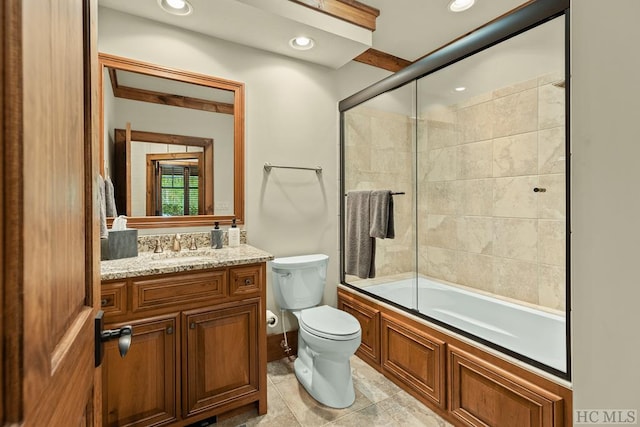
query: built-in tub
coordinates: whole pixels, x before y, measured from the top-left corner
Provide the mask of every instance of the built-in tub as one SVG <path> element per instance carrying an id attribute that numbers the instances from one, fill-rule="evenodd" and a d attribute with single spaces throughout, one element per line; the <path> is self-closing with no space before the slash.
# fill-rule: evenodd
<path id="1" fill-rule="evenodd" d="M 450 326 L 560 371 L 566 373 L 565 317 L 473 292 L 457 287 L 437 282 L 431 279 L 419 277 L 415 286 L 416 279 L 406 279 L 382 284 L 367 286 L 363 288 L 367 292 L 412 310 L 417 310 L 422 314 Z"/>

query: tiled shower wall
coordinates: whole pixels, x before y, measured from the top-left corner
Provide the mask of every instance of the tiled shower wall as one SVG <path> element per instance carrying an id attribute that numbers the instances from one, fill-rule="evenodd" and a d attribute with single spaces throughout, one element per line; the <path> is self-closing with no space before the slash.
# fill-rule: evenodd
<path id="1" fill-rule="evenodd" d="M 451 107 L 430 111 L 419 120 L 418 143 L 418 217 L 419 273 L 507 297 L 555 309 L 565 309 L 565 169 L 564 88 L 558 85 L 563 77 L 549 75 L 488 93 Z M 533 192 L 534 187 L 546 188 L 546 192 Z"/>
<path id="2" fill-rule="evenodd" d="M 395 196 L 396 239 L 377 240 L 376 261 L 376 277 L 415 271 L 416 234 L 418 239 L 418 273 L 510 298 L 555 309 L 564 310 L 565 291 L 565 170 L 564 89 L 556 85 L 563 80 L 560 75 L 549 75 L 488 93 L 450 107 L 431 110 L 419 118 L 417 128 L 417 144 L 413 143 L 414 121 L 406 115 L 386 112 L 364 106 L 356 107 L 345 114 L 345 186 L 346 190 L 365 189 L 387 189 L 406 192 L 405 196 Z M 418 193 L 414 199 L 415 151 L 417 145 Z M 416 233 L 414 218 L 416 199 L 418 221 Z M 534 193 L 535 186 L 545 188 L 546 192 Z"/>
<path id="3" fill-rule="evenodd" d="M 416 271 L 415 252 L 414 192 L 415 158 L 414 153 L 415 135 L 414 121 L 405 115 L 390 113 L 366 107 L 360 106 L 345 113 L 345 190 L 390 190 L 406 194 L 394 196 L 395 239 L 376 239 L 376 277 Z"/>

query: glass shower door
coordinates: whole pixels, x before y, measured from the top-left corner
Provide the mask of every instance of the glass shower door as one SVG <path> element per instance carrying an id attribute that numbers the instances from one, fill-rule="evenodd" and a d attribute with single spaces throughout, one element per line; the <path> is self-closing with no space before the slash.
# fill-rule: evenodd
<path id="1" fill-rule="evenodd" d="M 344 254 L 346 271 L 345 282 L 409 309 L 417 309 L 416 286 L 417 275 L 415 178 L 416 170 L 415 82 L 378 96 L 343 113 L 343 140 L 345 216 L 344 221 L 345 233 Z M 363 224 L 363 213 L 355 210 L 365 205 L 355 199 L 363 194 L 372 200 L 368 205 L 374 214 L 377 191 L 391 192 L 392 206 L 389 211 L 393 218 L 392 233 L 387 233 L 384 238 L 372 237 L 373 233 L 356 229 L 362 226 L 371 228 L 372 224 Z M 362 265 L 367 263 L 371 255 L 370 268 Z"/>

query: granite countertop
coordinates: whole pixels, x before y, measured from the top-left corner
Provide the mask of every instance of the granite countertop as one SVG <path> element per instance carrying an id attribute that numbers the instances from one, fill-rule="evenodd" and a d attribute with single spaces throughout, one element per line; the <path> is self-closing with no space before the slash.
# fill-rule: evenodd
<path id="1" fill-rule="evenodd" d="M 184 249 L 178 253 L 167 250 L 161 253 L 145 252 L 140 252 L 137 257 L 101 261 L 101 277 L 102 281 L 144 276 L 205 269 L 254 263 L 265 262 L 274 259 L 274 255 L 243 243 L 238 247 L 232 247 L 225 246 L 221 249 L 203 248 L 195 250 Z"/>

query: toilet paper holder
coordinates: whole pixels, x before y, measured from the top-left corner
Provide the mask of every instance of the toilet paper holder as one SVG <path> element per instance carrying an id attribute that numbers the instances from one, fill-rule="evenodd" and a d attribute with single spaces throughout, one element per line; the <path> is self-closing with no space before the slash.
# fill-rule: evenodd
<path id="1" fill-rule="evenodd" d="M 278 318 L 272 311 L 268 310 L 266 312 L 266 320 L 267 326 L 272 328 L 276 326 L 278 323 Z"/>

